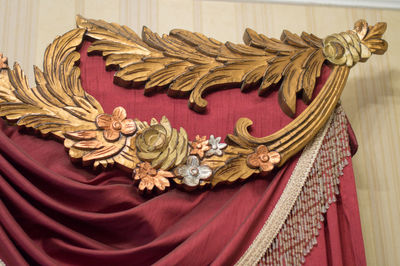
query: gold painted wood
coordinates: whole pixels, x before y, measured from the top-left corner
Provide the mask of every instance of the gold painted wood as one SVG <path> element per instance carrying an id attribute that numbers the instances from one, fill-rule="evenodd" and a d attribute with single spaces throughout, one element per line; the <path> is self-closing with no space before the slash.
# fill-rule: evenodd
<path id="1" fill-rule="evenodd" d="M 64 138 L 63 133 L 77 129 L 85 130 L 96 129 L 95 125 L 92 123 L 97 115 L 103 112 L 101 105 L 91 96 L 84 91 L 80 82 L 80 69 L 75 64 L 80 57 L 79 53 L 75 51 L 77 46 L 81 44 L 85 31 L 81 29 L 75 29 L 54 40 L 54 41 L 47 49 L 44 56 L 43 71 L 35 66 L 34 68 L 36 84 L 36 88 L 30 88 L 28 84 L 25 76 L 19 65 L 15 62 L 13 70 L 2 70 L 1 75 L 0 100 L 0 115 L 6 119 L 14 122 L 19 126 L 23 126 L 34 129 L 45 135 L 50 133 L 60 138 Z"/>
<path id="2" fill-rule="evenodd" d="M 141 25 L 146 25 L 156 32 L 169 32 L 170 29 L 179 27 L 216 37 L 220 40 L 229 40 L 240 43 L 244 28 L 249 27 L 270 36 L 279 37 L 283 28 L 299 33 L 306 29 L 320 37 L 349 28 L 358 18 L 366 18 L 368 22 L 387 21 L 388 27 L 385 36 L 390 46 L 388 52 L 381 56 L 372 58 L 365 64 L 359 64 L 352 69 L 341 97 L 342 104 L 356 134 L 359 147 L 357 153 L 352 159 L 357 190 L 366 256 L 368 265 L 400 265 L 400 255 L 397 251 L 400 246 L 400 229 L 397 225 L 400 215 L 400 209 L 396 203 L 400 201 L 400 170 L 397 165 L 400 160 L 400 150 L 395 148 L 400 146 L 400 90 L 399 67 L 400 50 L 394 48 L 400 46 L 400 36 L 398 32 L 400 25 L 400 10 L 376 8 L 353 8 L 336 6 L 306 5 L 292 5 L 272 3 L 258 3 L 246 1 L 213 1 L 181 0 L 133 1 L 119 0 L 115 1 L 97 0 L 62 1 L 44 0 L 39 1 L 21 0 L 5 0 L 6 5 L 0 10 L 2 26 L 0 50 L 10 58 L 9 65 L 13 67 L 13 61 L 18 61 L 28 78 L 31 86 L 34 84 L 33 65 L 41 66 L 45 49 L 55 36 L 74 28 L 74 15 L 79 13 L 92 18 L 101 18 L 107 21 L 114 21 L 128 26 L 136 32 L 141 32 Z M 28 34 L 16 34 L 15 25 L 18 25 L 18 32 Z M 46 10 L 46 16 L 42 15 L 42 10 Z"/>
<path id="3" fill-rule="evenodd" d="M 303 33 L 301 37 L 286 30 L 282 33 L 281 40 L 269 38 L 250 29 L 246 29 L 243 37 L 245 44 L 223 43 L 198 33 L 177 29 L 171 31 L 169 35 L 160 36 L 144 26 L 142 33 L 142 39 L 134 32 L 128 28 L 114 23 L 108 23 L 101 20 L 90 20 L 77 16 L 77 26 L 88 30 L 85 35 L 95 40 L 88 50 L 90 54 L 102 54 L 106 59 L 106 68 L 111 69 L 117 69 L 114 79 L 115 83 L 122 86 L 144 86 L 146 94 L 167 88 L 167 95 L 178 97 L 189 95 L 189 106 L 196 111 L 201 112 L 205 110 L 207 102 L 203 97 L 208 91 L 220 88 L 241 87 L 242 92 L 258 85 L 260 95 L 265 94 L 272 86 L 280 83 L 279 96 L 279 102 L 283 111 L 290 116 L 294 116 L 296 109 L 296 94 L 301 93 L 306 104 L 310 102 L 314 88 L 316 79 L 320 74 L 321 67 L 325 59 L 322 49 L 322 39 L 311 34 Z"/>
<path id="4" fill-rule="evenodd" d="M 386 27 L 383 22 L 369 28 L 365 21 L 356 21 L 355 30 L 329 36 L 323 40 L 311 34 L 303 33 L 300 37 L 287 31 L 283 32 L 281 40 L 270 39 L 247 28 L 244 38 L 246 44 L 220 43 L 201 34 L 180 30 L 173 30 L 170 34 L 161 37 L 144 27 L 142 39 L 127 27 L 102 21 L 88 20 L 77 17 L 78 28 L 59 37 L 46 49 L 43 70 L 35 67 L 36 88 L 30 88 L 22 71 L 17 63 L 11 71 L 2 59 L 2 70 L 0 76 L 0 115 L 17 125 L 35 129 L 45 135 L 50 134 L 62 139 L 72 159 L 79 160 L 85 165 L 105 168 L 114 164 L 132 172 L 141 192 L 165 191 L 172 181 L 188 190 L 246 179 L 254 174 L 269 172 L 282 165 L 308 143 L 324 125 L 334 109 L 347 80 L 350 68 L 358 61 L 365 61 L 372 53 L 383 54 L 387 48 L 387 43 L 381 39 Z M 123 85 L 143 83 L 147 92 L 169 85 L 169 94 L 191 92 L 189 100 L 197 110 L 205 108 L 206 102 L 202 97 L 205 92 L 218 86 L 228 86 L 241 84 L 243 90 L 259 83 L 261 94 L 273 84 L 281 83 L 279 97 L 282 109 L 290 115 L 295 113 L 296 93 L 303 91 L 303 100 L 309 102 L 322 64 L 326 59 L 333 63 L 331 74 L 316 98 L 304 112 L 284 128 L 269 136 L 258 138 L 252 137 L 246 129 L 253 123 L 244 117 L 237 122 L 234 134 L 226 136 L 228 143 L 222 143 L 220 137 L 197 137 L 192 141 L 188 140 L 185 130 L 172 128 L 167 118 L 163 117 L 160 121 L 152 119 L 149 124 L 136 119 L 129 119 L 124 107 L 116 107 L 112 114 L 104 114 L 100 104 L 81 87 L 79 68 L 76 63 L 80 56 L 76 50 L 86 36 L 95 40 L 88 49 L 88 53 L 101 53 L 106 59 L 107 67 L 119 67 L 115 77 L 116 82 Z"/>
<path id="5" fill-rule="evenodd" d="M 299 151 L 314 137 L 315 133 L 324 125 L 338 101 L 348 76 L 349 68 L 342 66 L 335 66 L 330 76 L 316 98 L 305 111 L 285 127 L 273 134 L 262 138 L 258 138 L 251 136 L 247 129 L 252 123 L 251 119 L 243 118 L 239 119 L 235 127 L 235 135 L 227 135 L 230 140 L 243 146 L 255 147 L 258 145 L 266 145 L 269 149 L 277 151 L 283 156 L 279 166 L 283 165 L 288 159 Z"/>

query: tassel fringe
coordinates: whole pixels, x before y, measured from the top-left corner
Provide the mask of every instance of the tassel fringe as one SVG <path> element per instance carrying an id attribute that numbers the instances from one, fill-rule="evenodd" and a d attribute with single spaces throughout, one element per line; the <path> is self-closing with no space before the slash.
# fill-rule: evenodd
<path id="1" fill-rule="evenodd" d="M 306 257 L 317 243 L 317 238 L 321 225 L 324 221 L 324 215 L 332 203 L 336 201 L 339 194 L 339 177 L 343 175 L 343 169 L 348 163 L 346 159 L 350 154 L 349 140 L 347 130 L 347 120 L 342 108 L 338 107 L 335 111 L 333 118 L 324 138 L 315 160 L 304 185 L 293 207 L 279 232 L 270 245 L 258 263 L 258 265 L 300 265 L 304 263 Z"/>

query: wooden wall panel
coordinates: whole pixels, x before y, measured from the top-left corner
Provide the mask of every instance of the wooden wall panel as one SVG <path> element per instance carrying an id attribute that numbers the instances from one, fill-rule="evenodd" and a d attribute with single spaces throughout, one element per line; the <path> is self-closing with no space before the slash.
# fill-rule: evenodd
<path id="1" fill-rule="evenodd" d="M 400 37 L 398 33 L 400 26 L 400 11 L 372 9 L 256 3 L 185 0 L 74 0 L 43 0 L 39 1 L 21 0 L 0 0 L 0 50 L 10 58 L 10 63 L 18 60 L 33 83 L 32 64 L 41 66 L 45 47 L 58 35 L 74 27 L 74 15 L 79 13 L 87 17 L 119 22 L 139 32 L 144 24 L 157 32 L 166 33 L 171 29 L 177 27 L 198 31 L 223 41 L 241 42 L 243 32 L 246 27 L 250 27 L 269 36 L 279 37 L 283 28 L 299 33 L 304 30 L 314 33 L 321 37 L 331 33 L 350 29 L 355 21 L 360 18 L 365 18 L 372 24 L 378 21 L 387 21 L 388 27 L 385 37 L 389 44 L 389 51 L 383 56 L 373 56 L 366 64 L 358 63 L 351 72 L 350 77 L 342 98 L 343 104 L 358 138 L 360 148 L 354 159 L 354 166 L 367 258 L 369 265 L 400 265 L 400 228 L 397 224 L 400 218 L 400 171 L 399 165 L 400 161 L 400 69 L 399 65 L 400 51 Z"/>

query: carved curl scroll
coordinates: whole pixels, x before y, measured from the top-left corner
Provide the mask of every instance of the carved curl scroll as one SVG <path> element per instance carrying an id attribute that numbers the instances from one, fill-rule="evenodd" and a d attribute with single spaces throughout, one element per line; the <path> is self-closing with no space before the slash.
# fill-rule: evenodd
<path id="1" fill-rule="evenodd" d="M 349 31 L 330 35 L 323 40 L 324 45 L 323 50 L 324 54 L 329 61 L 337 65 L 341 65 L 345 64 L 349 67 L 351 67 L 360 61 L 365 62 L 370 57 L 372 53 L 377 54 L 382 54 L 386 51 L 388 46 L 386 41 L 382 40 L 382 36 L 386 29 L 386 23 L 379 23 L 370 28 L 365 20 L 359 20 L 354 24 L 354 29 Z"/>

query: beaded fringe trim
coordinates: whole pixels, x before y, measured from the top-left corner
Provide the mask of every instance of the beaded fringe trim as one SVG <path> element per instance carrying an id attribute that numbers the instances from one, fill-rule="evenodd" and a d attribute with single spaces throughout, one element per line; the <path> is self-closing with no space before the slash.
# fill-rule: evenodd
<path id="1" fill-rule="evenodd" d="M 316 238 L 325 214 L 331 203 L 336 201 L 336 197 L 339 193 L 338 184 L 343 168 L 347 165 L 346 156 L 350 156 L 350 151 L 347 132 L 347 121 L 342 107 L 338 106 L 325 126 L 311 143 L 306 146 L 281 196 L 268 219 L 251 245 L 237 263 L 237 265 L 299 265 L 305 262 L 305 257 L 316 243 Z"/>

